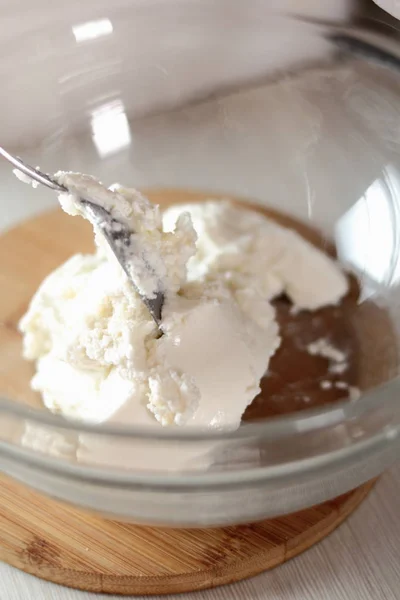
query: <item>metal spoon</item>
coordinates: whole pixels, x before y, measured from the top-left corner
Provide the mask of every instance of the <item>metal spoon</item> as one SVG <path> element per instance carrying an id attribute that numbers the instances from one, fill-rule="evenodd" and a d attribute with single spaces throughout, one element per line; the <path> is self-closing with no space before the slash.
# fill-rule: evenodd
<path id="1" fill-rule="evenodd" d="M 82 211 L 88 220 L 101 232 L 133 286 L 148 309 L 160 330 L 162 309 L 164 301 L 164 296 L 162 282 L 159 282 L 159 289 L 156 293 L 154 298 L 150 298 L 142 294 L 138 289 L 131 275 L 131 265 L 129 261 L 129 256 L 133 254 L 130 250 L 133 231 L 129 229 L 125 223 L 119 221 L 112 216 L 109 211 L 86 198 L 78 198 L 82 207 Z M 64 185 L 61 185 L 50 176 L 36 168 L 25 163 L 18 157 L 13 156 L 0 146 L 0 154 L 18 169 L 25 174 L 34 180 L 51 189 L 60 193 L 70 192 Z M 155 273 L 150 263 L 146 263 L 149 271 Z"/>

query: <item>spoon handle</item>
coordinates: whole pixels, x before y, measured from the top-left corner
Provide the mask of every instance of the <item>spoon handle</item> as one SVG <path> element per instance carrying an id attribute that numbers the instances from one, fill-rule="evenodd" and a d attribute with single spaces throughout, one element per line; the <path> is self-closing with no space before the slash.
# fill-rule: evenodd
<path id="1" fill-rule="evenodd" d="M 107 210 L 93 202 L 89 199 L 80 197 L 79 201 L 86 218 L 91 222 L 93 226 L 100 230 L 106 241 L 135 289 L 148 309 L 160 331 L 161 316 L 164 299 L 164 294 L 162 290 L 161 283 L 159 281 L 159 289 L 154 293 L 154 297 L 148 297 L 141 292 L 135 282 L 135 274 L 130 270 L 129 251 L 132 241 L 131 237 L 133 233 L 125 224 L 115 220 Z M 60 184 L 45 173 L 25 163 L 18 157 L 12 155 L 0 146 L 0 154 L 16 168 L 32 179 L 54 191 L 64 193 L 69 191 L 64 185 Z M 149 272 L 153 271 L 152 266 L 143 258 L 144 262 Z"/>
<path id="2" fill-rule="evenodd" d="M 29 165 L 25 163 L 18 157 L 14 156 L 6 151 L 5 149 L 0 146 L 0 154 L 14 166 L 26 175 L 30 177 L 39 183 L 53 190 L 60 192 L 66 192 L 67 190 L 65 187 L 59 184 L 55 181 L 48 175 L 44 173 L 37 168 L 34 168 Z"/>

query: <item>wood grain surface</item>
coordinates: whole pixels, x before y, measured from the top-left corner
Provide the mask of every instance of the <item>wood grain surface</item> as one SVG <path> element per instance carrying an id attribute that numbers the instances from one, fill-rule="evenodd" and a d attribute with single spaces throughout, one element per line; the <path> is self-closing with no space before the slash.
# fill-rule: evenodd
<path id="1" fill-rule="evenodd" d="M 41 578 L 67 586 L 89 591 L 129 595 L 152 595 L 193 591 L 235 582 L 274 567 L 299 554 L 332 532 L 364 499 L 374 484 L 370 483 L 337 499 L 292 515 L 247 525 L 208 529 L 177 529 L 146 527 L 104 519 L 44 497 L 1 475 L 0 480 L 0 560 Z"/>

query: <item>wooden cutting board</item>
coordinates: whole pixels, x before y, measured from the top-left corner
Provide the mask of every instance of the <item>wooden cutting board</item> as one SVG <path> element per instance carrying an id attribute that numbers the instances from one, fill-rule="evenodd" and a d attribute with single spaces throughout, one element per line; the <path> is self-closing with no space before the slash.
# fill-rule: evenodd
<path id="1" fill-rule="evenodd" d="M 328 535 L 360 504 L 374 484 L 369 483 L 339 498 L 291 515 L 246 525 L 207 529 L 177 529 L 146 527 L 109 520 L 57 502 L 32 491 L 4 476 L 0 476 L 0 559 L 26 572 L 56 583 L 87 591 L 131 595 L 151 595 L 195 591 L 238 581 L 274 567 L 297 555 Z"/>

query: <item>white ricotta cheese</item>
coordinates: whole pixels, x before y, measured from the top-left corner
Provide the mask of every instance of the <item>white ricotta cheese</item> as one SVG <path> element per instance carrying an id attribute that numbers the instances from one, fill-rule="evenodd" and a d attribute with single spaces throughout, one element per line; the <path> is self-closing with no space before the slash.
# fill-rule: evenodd
<path id="1" fill-rule="evenodd" d="M 270 300 L 284 291 L 298 309 L 313 309 L 338 302 L 347 291 L 347 280 L 337 264 L 298 235 L 255 212 L 238 207 L 227 201 L 171 207 L 161 216 L 159 208 L 152 205 L 137 191 L 116 186 L 108 190 L 92 177 L 70 173 L 57 173 L 57 179 L 71 190 L 72 194 L 60 194 L 60 204 L 71 215 L 80 214 L 78 196 L 91 198 L 130 226 L 140 246 L 159 260 L 167 292 L 163 313 L 163 336 L 158 338 L 155 324 L 118 263 L 105 250 L 98 236 L 96 254 L 74 256 L 46 278 L 38 290 L 19 326 L 24 336 L 24 357 L 36 361 L 37 371 L 32 383 L 49 409 L 69 417 L 93 422 L 116 421 L 123 414 L 123 423 L 227 429 L 238 428 L 244 411 L 259 391 L 259 384 L 280 341 L 278 327 Z"/>

